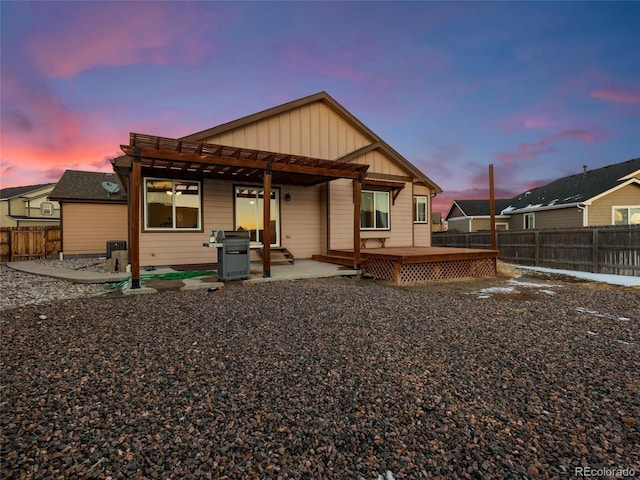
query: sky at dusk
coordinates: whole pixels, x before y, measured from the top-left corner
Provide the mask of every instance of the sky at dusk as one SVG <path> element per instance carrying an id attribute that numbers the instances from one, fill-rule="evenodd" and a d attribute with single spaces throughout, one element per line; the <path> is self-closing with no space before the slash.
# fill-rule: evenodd
<path id="1" fill-rule="evenodd" d="M 176 138 L 240 118 L 324 90 L 444 190 L 434 200 L 434 211 L 445 212 L 453 199 L 488 198 L 488 165 L 494 163 L 496 198 L 511 197 L 527 189 L 582 170 L 582 165 L 595 168 L 640 157 L 640 2 L 189 2 L 60 2 L 1 1 L 1 188 L 57 181 L 65 169 L 111 171 L 109 160 L 122 154 L 118 145 L 128 143 L 129 131 Z"/>

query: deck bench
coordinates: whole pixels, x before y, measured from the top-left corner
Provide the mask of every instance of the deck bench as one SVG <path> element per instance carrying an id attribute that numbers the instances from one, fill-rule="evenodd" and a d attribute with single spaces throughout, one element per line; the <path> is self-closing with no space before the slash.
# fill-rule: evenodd
<path id="1" fill-rule="evenodd" d="M 364 249 L 366 248 L 366 242 L 370 240 L 374 240 L 380 243 L 380 248 L 385 248 L 385 244 L 386 240 L 391 237 L 385 236 L 381 237 L 362 237 L 361 240 L 361 248 Z"/>

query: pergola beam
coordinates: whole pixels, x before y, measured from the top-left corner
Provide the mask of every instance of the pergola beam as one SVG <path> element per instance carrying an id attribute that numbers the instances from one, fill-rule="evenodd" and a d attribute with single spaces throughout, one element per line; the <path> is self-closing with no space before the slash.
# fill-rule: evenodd
<path id="1" fill-rule="evenodd" d="M 175 163 L 184 163 L 218 165 L 233 167 L 266 170 L 268 161 L 224 156 L 218 156 L 204 153 L 200 155 L 196 153 L 159 150 L 147 147 L 134 147 L 126 145 L 121 145 L 122 152 L 133 157 L 134 148 L 139 148 L 143 166 L 147 166 L 147 161 L 163 160 Z M 328 177 L 336 179 L 340 178 L 355 179 L 367 169 L 358 168 L 367 166 L 351 164 L 341 164 L 337 167 L 337 162 L 329 162 L 333 166 L 306 166 L 272 160 L 272 171 L 290 173 Z M 194 164 L 193 169 L 198 168 Z"/>

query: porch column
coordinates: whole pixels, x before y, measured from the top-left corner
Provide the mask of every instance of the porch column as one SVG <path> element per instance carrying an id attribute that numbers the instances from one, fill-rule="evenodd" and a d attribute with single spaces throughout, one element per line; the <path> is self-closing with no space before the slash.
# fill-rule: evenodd
<path id="1" fill-rule="evenodd" d="M 271 161 L 267 163 L 267 168 L 264 173 L 263 184 L 263 236 L 262 240 L 263 246 L 263 277 L 267 278 L 271 277 L 270 267 L 271 269 L 271 249 L 270 245 L 271 233 L 270 207 L 271 193 L 272 167 Z"/>
<path id="2" fill-rule="evenodd" d="M 360 173 L 357 180 L 353 181 L 354 189 L 353 187 L 354 201 L 354 220 L 353 229 L 354 227 L 353 238 L 354 261 L 353 268 L 358 271 L 361 267 L 361 260 L 360 245 L 361 241 L 360 236 L 360 220 L 361 200 L 361 196 L 363 177 L 362 173 Z"/>
<path id="3" fill-rule="evenodd" d="M 140 150 L 137 146 L 134 150 L 134 156 L 132 164 L 130 187 L 129 196 L 130 201 L 129 208 L 129 246 L 131 262 L 131 289 L 140 289 L 140 269 L 139 246 L 140 217 L 141 183 L 141 167 Z"/>

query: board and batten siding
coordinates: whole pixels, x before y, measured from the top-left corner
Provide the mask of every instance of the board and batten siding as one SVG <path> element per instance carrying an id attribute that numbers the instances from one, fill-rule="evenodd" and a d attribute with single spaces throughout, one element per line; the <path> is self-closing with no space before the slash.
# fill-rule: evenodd
<path id="1" fill-rule="evenodd" d="M 64 255 L 106 255 L 106 241 L 112 241 L 127 240 L 128 236 L 127 221 L 127 204 L 97 204 L 75 203 L 63 203 L 62 246 Z"/>
<path id="2" fill-rule="evenodd" d="M 592 205 L 587 206 L 588 226 L 610 225 L 614 224 L 613 213 L 613 208 L 617 207 L 640 206 L 640 186 L 634 184 L 630 184 L 615 191 L 601 198 L 594 201 Z"/>
<path id="3" fill-rule="evenodd" d="M 227 132 L 209 137 L 204 141 L 211 143 L 297 155 L 335 160 L 347 154 L 370 144 L 371 140 L 357 130 L 348 122 L 325 104 L 318 102 L 294 109 L 254 123 L 231 130 Z"/>

